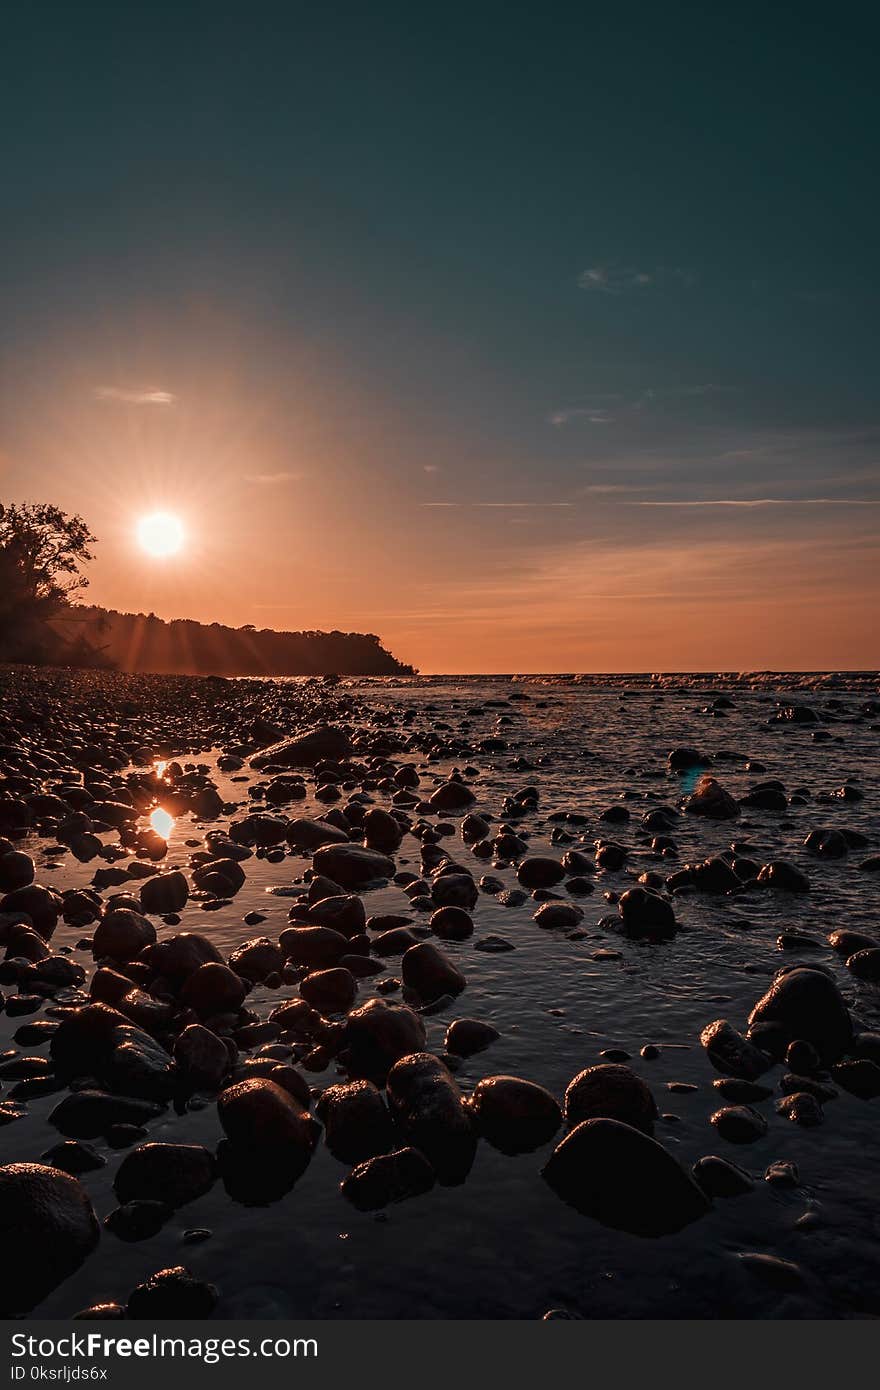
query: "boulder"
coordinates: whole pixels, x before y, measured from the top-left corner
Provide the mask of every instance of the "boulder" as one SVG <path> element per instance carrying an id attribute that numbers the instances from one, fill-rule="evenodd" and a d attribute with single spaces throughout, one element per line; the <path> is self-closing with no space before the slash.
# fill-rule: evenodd
<path id="1" fill-rule="evenodd" d="M 479 1131 L 494 1147 L 507 1154 L 531 1152 L 551 1139 L 562 1123 L 562 1113 L 557 1099 L 541 1085 L 516 1077 L 499 1075 L 481 1079 L 472 1093 L 469 1105 Z"/>
<path id="2" fill-rule="evenodd" d="M 418 995 L 424 1003 L 432 1003 L 444 995 L 456 996 L 466 987 L 466 978 L 443 952 L 431 942 L 421 942 L 406 951 L 402 958 L 401 968 L 404 983 Z"/>
<path id="3" fill-rule="evenodd" d="M 566 875 L 566 871 L 558 860 L 545 856 L 529 856 L 521 861 L 517 868 L 517 878 L 523 887 L 530 891 L 543 888 L 552 888 L 561 882 Z"/>
<path id="4" fill-rule="evenodd" d="M 772 1061 L 766 1054 L 740 1034 L 727 1020 L 719 1019 L 706 1026 L 701 1032 L 700 1040 L 713 1066 L 724 1075 L 754 1081 L 771 1067 Z"/>
<path id="5" fill-rule="evenodd" d="M 623 893 L 618 901 L 618 914 L 625 934 L 634 939 L 666 940 L 674 936 L 677 930 L 676 918 L 671 903 L 652 889 L 637 885 Z"/>
<path id="6" fill-rule="evenodd" d="M 592 1066 L 579 1073 L 568 1085 L 564 1099 L 564 1112 L 566 1123 L 570 1129 L 586 1120 L 608 1118 L 618 1120 L 651 1136 L 658 1113 L 656 1102 L 647 1084 L 626 1065 L 618 1063 L 605 1063 Z"/>
<path id="7" fill-rule="evenodd" d="M 217 1101 L 219 1119 L 223 1129 L 232 1144 L 241 1149 L 290 1149 L 311 1155 L 321 1129 L 308 1112 L 286 1090 L 265 1077 L 254 1077 L 236 1083 L 222 1092 Z"/>
<path id="8" fill-rule="evenodd" d="M 772 1023 L 786 1045 L 798 1038 L 813 1043 L 825 1067 L 838 1060 L 852 1040 L 852 1025 L 848 1010 L 833 980 L 821 970 L 800 965 L 777 977 L 768 990 L 755 1006 L 749 1018 L 749 1037 L 762 1025 Z"/>
<path id="9" fill-rule="evenodd" d="M 370 1079 L 380 1084 L 384 1082 L 391 1067 L 401 1058 L 420 1051 L 425 1045 L 426 1037 L 424 1021 L 406 1005 L 389 1000 L 376 998 L 350 1013 L 346 1020 L 343 1033 L 343 1051 L 341 1056 L 349 1073 L 354 1077 Z"/>
<path id="10" fill-rule="evenodd" d="M 256 756 L 251 759 L 251 765 L 258 769 L 270 766 L 285 767 L 313 767 L 324 760 L 333 761 L 348 758 L 352 751 L 351 740 L 344 730 L 331 725 L 320 725 L 298 736 L 282 740 L 264 749 Z"/>
<path id="11" fill-rule="evenodd" d="M 97 1219 L 87 1193 L 76 1178 L 59 1169 L 32 1163 L 13 1163 L 0 1168 L 0 1244 L 4 1253 L 0 1271 L 0 1304 L 5 1316 L 26 1314 L 79 1267 L 98 1242 L 100 1231 Z"/>
<path id="12" fill-rule="evenodd" d="M 704 775 L 699 781 L 694 791 L 684 802 L 684 810 L 691 814 L 715 820 L 733 819 L 740 815 L 739 805 L 717 780 Z"/>
<path id="13" fill-rule="evenodd" d="M 121 962 L 128 962 L 139 956 L 142 950 L 156 941 L 156 932 L 152 923 L 140 913 L 123 908 L 118 908 L 107 911 L 99 922 L 93 935 L 92 950 L 95 959 L 108 958 Z"/>
<path id="14" fill-rule="evenodd" d="M 471 1167 L 476 1147 L 476 1137 L 461 1093 L 451 1074 L 438 1057 L 428 1053 L 417 1053 L 402 1058 L 394 1064 L 387 1076 L 387 1096 L 391 1112 L 414 1146 L 427 1156 L 441 1182 L 456 1183 L 463 1181 Z"/>
<path id="15" fill-rule="evenodd" d="M 160 1270 L 135 1288 L 130 1295 L 126 1307 L 127 1317 L 134 1320 L 201 1320 L 209 1317 L 216 1305 L 219 1296 L 216 1287 L 194 1276 L 182 1266 Z"/>
<path id="16" fill-rule="evenodd" d="M 341 1184 L 341 1190 L 346 1199 L 359 1211 L 379 1210 L 393 1203 L 402 1201 L 429 1192 L 435 1183 L 434 1171 L 426 1157 L 415 1148 L 407 1147 L 374 1157 L 356 1166 Z"/>
<path id="17" fill-rule="evenodd" d="M 140 888 L 140 899 L 142 911 L 146 914 L 154 914 L 163 915 L 181 912 L 186 905 L 189 895 L 189 887 L 185 876 L 179 869 L 145 879 Z"/>
<path id="18" fill-rule="evenodd" d="M 612 1118 L 598 1118 L 580 1122 L 557 1146 L 541 1174 L 561 1199 L 609 1227 L 637 1235 L 655 1237 L 674 1233 L 709 1212 L 710 1201 L 694 1180 L 659 1143 L 633 1127 Z"/>
<path id="19" fill-rule="evenodd" d="M 393 877 L 395 870 L 394 861 L 379 851 L 359 845 L 350 843 L 325 845 L 317 850 L 313 857 L 313 865 L 316 872 L 325 875 L 345 889 L 358 889 L 374 881 Z"/>
<path id="20" fill-rule="evenodd" d="M 317 1105 L 317 1112 L 324 1125 L 326 1144 L 331 1153 L 343 1162 L 357 1164 L 377 1155 L 387 1153 L 393 1146 L 394 1133 L 390 1115 L 380 1092 L 371 1081 L 360 1080 L 331 1086 L 321 1096 Z"/>
<path id="21" fill-rule="evenodd" d="M 173 1143 L 147 1143 L 134 1148 L 124 1158 L 116 1173 L 113 1190 L 121 1204 L 136 1201 L 156 1201 L 176 1209 L 194 1200 L 208 1191 L 215 1181 L 216 1169 L 213 1155 L 201 1145 Z"/>

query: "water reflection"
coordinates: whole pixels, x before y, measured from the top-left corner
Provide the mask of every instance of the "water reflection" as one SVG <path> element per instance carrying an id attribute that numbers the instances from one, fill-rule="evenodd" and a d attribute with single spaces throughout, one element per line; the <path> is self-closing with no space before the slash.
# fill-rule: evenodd
<path id="1" fill-rule="evenodd" d="M 152 829 L 164 840 L 168 840 L 173 830 L 175 823 L 175 819 L 168 811 L 161 807 L 157 807 L 151 813 L 149 818 Z"/>

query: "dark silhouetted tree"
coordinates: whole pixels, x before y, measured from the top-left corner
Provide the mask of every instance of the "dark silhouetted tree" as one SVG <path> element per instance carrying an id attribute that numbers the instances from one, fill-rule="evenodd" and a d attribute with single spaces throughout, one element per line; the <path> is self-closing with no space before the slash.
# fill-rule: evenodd
<path id="1" fill-rule="evenodd" d="M 69 611 L 72 599 L 79 595 L 89 584 L 80 567 L 92 559 L 91 547 L 96 540 L 85 521 L 77 515 L 70 516 L 51 504 L 0 504 L 0 658 L 15 661 L 65 660 L 65 640 L 52 624 Z M 78 660 L 83 659 L 82 642 L 78 636 Z"/>

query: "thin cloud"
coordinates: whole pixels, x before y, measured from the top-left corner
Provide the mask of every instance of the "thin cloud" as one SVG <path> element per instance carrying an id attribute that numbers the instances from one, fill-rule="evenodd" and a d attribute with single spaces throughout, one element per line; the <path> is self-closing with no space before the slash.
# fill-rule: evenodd
<path id="1" fill-rule="evenodd" d="M 558 428 L 563 426 L 576 419 L 584 418 L 593 424 L 604 424 L 613 423 L 615 417 L 608 410 L 585 407 L 579 407 L 553 412 L 548 418 L 549 423 Z"/>
<path id="2" fill-rule="evenodd" d="M 440 507 L 444 510 L 454 507 L 508 507 L 512 509 L 520 510 L 526 507 L 571 507 L 571 502 L 422 502 L 421 507 Z"/>
<path id="3" fill-rule="evenodd" d="M 576 282 L 582 290 L 612 295 L 619 295 L 627 292 L 645 290 L 672 284 L 691 289 L 697 283 L 698 277 L 694 271 L 679 267 L 655 267 L 648 270 L 611 263 L 591 266 L 580 273 Z"/>
<path id="4" fill-rule="evenodd" d="M 423 471 L 427 474 L 437 474 L 440 470 L 439 466 L 435 464 L 425 464 L 423 467 Z"/>
<path id="5" fill-rule="evenodd" d="M 637 507 L 666 508 L 712 508 L 719 507 L 742 508 L 756 508 L 778 506 L 880 506 L 880 499 L 862 498 L 779 498 L 742 499 L 658 500 L 640 500 L 626 504 Z"/>
<path id="6" fill-rule="evenodd" d="M 244 475 L 246 481 L 257 485 L 270 486 L 282 484 L 286 482 L 297 481 L 303 477 L 301 473 L 281 471 L 283 472 L 252 474 Z"/>
<path id="7" fill-rule="evenodd" d="M 158 390 L 142 390 L 105 386 L 96 387 L 94 393 L 96 399 L 140 406 L 169 406 L 176 403 L 177 397 L 168 391 Z"/>

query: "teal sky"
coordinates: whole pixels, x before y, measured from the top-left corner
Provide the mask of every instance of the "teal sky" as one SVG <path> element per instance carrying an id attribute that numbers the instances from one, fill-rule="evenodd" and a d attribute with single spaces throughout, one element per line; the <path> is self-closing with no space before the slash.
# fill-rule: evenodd
<path id="1" fill-rule="evenodd" d="M 84 513 L 101 538 L 91 593 L 109 606 L 263 626 L 373 629 L 422 669 L 664 669 L 876 665 L 870 634 L 878 577 L 877 22 L 868 7 L 569 5 L 36 4 L 5 11 L 0 103 L 3 161 L 0 275 L 0 485 L 3 497 L 49 499 Z M 157 567 L 131 550 L 136 515 L 158 506 L 182 515 L 192 542 L 180 560 Z"/>

